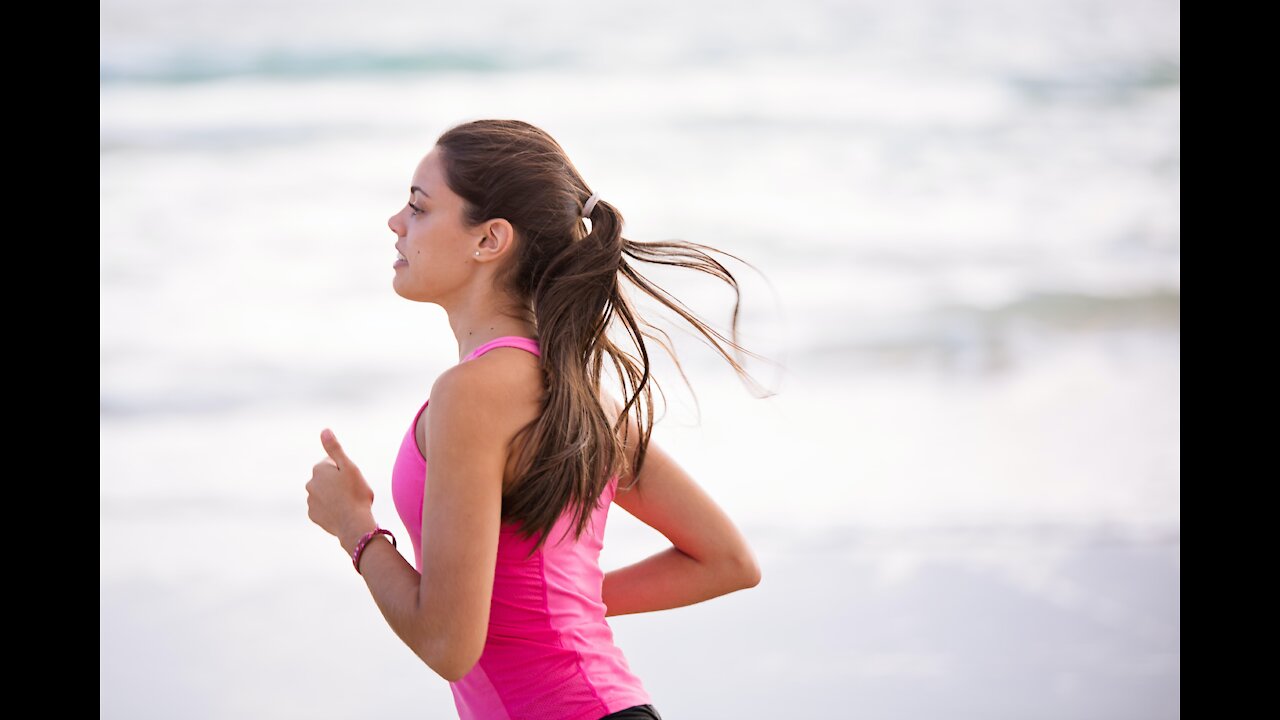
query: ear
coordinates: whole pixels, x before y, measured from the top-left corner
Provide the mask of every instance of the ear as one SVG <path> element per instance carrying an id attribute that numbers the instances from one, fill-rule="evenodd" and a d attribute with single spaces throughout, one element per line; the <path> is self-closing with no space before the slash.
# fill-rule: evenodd
<path id="1" fill-rule="evenodd" d="M 490 257 L 498 257 L 508 252 L 514 247 L 516 234 L 512 225 L 506 219 L 496 219 L 489 222 L 485 227 L 484 236 L 479 245 L 482 255 Z"/>

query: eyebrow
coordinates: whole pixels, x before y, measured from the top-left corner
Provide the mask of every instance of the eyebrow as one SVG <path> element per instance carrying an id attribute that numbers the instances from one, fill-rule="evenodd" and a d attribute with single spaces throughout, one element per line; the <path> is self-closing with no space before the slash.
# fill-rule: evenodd
<path id="1" fill-rule="evenodd" d="M 428 198 L 431 196 L 419 187 L 415 185 L 411 187 L 411 192 L 418 192 L 422 194 Z"/>

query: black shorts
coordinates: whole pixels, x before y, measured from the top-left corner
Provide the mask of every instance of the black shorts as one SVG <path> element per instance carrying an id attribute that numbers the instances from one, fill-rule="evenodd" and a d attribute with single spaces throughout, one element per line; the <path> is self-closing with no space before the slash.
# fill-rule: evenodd
<path id="1" fill-rule="evenodd" d="M 652 704 L 643 704 L 620 710 L 603 717 L 599 720 L 662 720 L 661 715 L 657 711 Z"/>

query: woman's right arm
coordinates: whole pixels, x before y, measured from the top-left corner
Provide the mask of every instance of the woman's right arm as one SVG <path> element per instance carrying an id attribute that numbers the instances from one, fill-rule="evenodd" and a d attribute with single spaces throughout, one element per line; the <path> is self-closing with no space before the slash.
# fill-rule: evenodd
<path id="1" fill-rule="evenodd" d="M 721 507 L 653 440 L 652 435 L 637 485 L 629 490 L 624 489 L 631 481 L 630 477 L 621 477 L 614 503 L 670 540 L 671 547 L 643 560 L 605 574 L 602 593 L 607 616 L 656 611 L 685 606 L 758 585 L 761 578 L 761 570 L 746 540 Z M 628 451 L 634 455 L 638 431 L 632 418 L 628 417 Z M 609 396 L 604 404 L 616 419 L 621 410 L 621 403 Z"/>

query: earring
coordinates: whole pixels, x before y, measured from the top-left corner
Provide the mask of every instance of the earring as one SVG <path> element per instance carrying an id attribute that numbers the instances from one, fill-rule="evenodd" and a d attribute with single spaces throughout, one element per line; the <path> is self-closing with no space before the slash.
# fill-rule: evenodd
<path id="1" fill-rule="evenodd" d="M 474 253 L 477 256 L 481 255 L 480 254 L 479 250 Z"/>

